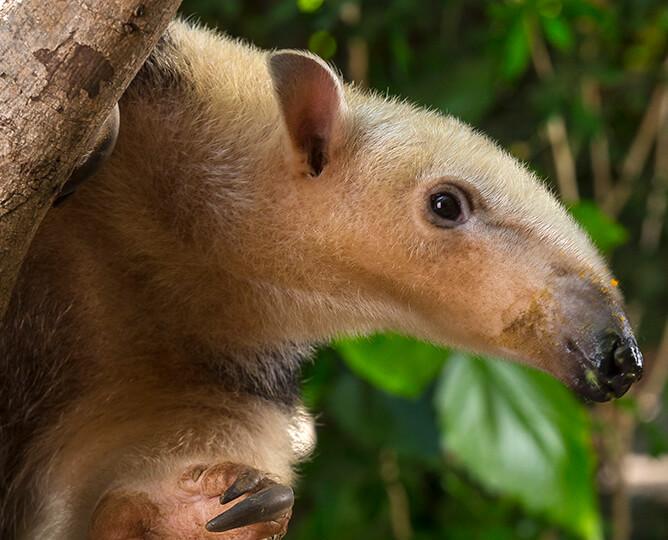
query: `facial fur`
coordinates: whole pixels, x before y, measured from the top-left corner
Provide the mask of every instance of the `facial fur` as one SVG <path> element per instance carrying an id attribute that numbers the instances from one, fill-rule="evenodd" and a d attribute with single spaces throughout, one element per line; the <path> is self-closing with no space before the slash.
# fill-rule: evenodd
<path id="1" fill-rule="evenodd" d="M 199 113 L 198 124 L 186 127 L 194 139 L 192 150 L 202 158 L 188 160 L 193 171 L 184 171 L 184 163 L 177 163 L 179 198 L 173 205 L 189 204 L 182 223 L 195 243 L 206 238 L 203 272 L 224 273 L 219 300 L 236 304 L 248 317 L 237 318 L 236 336 L 246 335 L 242 328 L 254 327 L 253 339 L 319 342 L 340 334 L 362 334 L 380 330 L 394 330 L 440 343 L 520 360 L 546 370 L 575 387 L 588 369 L 599 333 L 630 334 L 619 294 L 606 266 L 581 229 L 535 175 L 484 136 L 458 120 L 342 84 L 329 67 L 313 56 L 288 52 L 277 57 L 176 24 L 170 35 L 184 55 L 170 61 L 184 64 L 176 68 L 191 86 Z M 470 201 L 471 218 L 459 227 L 443 230 L 429 221 L 428 194 L 440 186 L 457 185 Z M 315 174 L 309 170 L 308 135 L 324 147 L 324 167 Z M 251 292 L 241 298 L 229 297 L 230 283 Z M 235 63 L 253 66 L 243 73 L 225 67 Z M 265 312 L 261 320 L 248 321 L 254 311 Z M 256 297 L 260 293 L 272 313 Z"/>

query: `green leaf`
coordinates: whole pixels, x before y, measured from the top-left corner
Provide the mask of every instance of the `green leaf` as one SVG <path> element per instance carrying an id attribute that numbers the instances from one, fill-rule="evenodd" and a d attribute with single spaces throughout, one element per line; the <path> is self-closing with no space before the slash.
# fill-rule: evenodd
<path id="1" fill-rule="evenodd" d="M 557 16 L 561 13 L 563 6 L 561 0 L 538 0 L 536 7 L 538 12 L 541 16 L 549 18 L 553 18 Z"/>
<path id="2" fill-rule="evenodd" d="M 501 72 L 508 79 L 515 79 L 525 71 L 528 65 L 530 56 L 529 39 L 526 30 L 523 18 L 518 18 L 510 28 L 505 40 Z"/>
<path id="3" fill-rule="evenodd" d="M 335 54 L 337 47 L 337 43 L 335 38 L 330 33 L 325 30 L 320 30 L 313 33 L 308 40 L 308 49 L 324 59 L 329 59 Z"/>
<path id="4" fill-rule="evenodd" d="M 593 478 L 593 454 L 590 441 L 590 426 L 584 410 L 561 384 L 547 375 L 515 364 L 463 355 L 451 356 L 436 393 L 436 403 L 442 431 L 442 447 L 453 460 L 489 490 L 514 498 L 528 510 L 543 516 L 583 539 L 594 540 L 601 538 L 600 524 Z"/>
<path id="5" fill-rule="evenodd" d="M 559 17 L 550 18 L 544 17 L 541 21 L 547 40 L 554 46 L 563 51 L 569 51 L 573 48 L 574 39 L 572 31 L 568 24 L 563 18 Z"/>
<path id="6" fill-rule="evenodd" d="M 299 11 L 307 13 L 312 13 L 318 10 L 323 4 L 324 0 L 297 0 L 297 4 Z"/>
<path id="7" fill-rule="evenodd" d="M 628 239 L 628 232 L 623 226 L 616 222 L 604 213 L 596 204 L 591 201 L 583 200 L 569 208 L 570 212 L 576 220 L 585 230 L 589 235 L 596 246 L 603 252 L 610 252 L 615 248 L 625 243 Z"/>
<path id="8" fill-rule="evenodd" d="M 418 397 L 430 382 L 434 380 L 442 368 L 444 362 L 448 355 L 447 351 L 438 347 L 394 334 L 379 334 L 368 338 L 353 340 L 340 341 L 333 345 L 354 373 L 386 392 L 405 397 Z"/>

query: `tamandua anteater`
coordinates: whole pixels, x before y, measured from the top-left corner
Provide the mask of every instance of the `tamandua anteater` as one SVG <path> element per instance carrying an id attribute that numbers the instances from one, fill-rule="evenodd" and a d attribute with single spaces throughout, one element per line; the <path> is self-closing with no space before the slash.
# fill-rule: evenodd
<path id="1" fill-rule="evenodd" d="M 266 52 L 180 21 L 173 23 L 120 102 L 120 130 L 114 152 L 92 177 L 46 215 L 26 260 L 0 335 L 0 502 L 2 539 L 258 539 L 284 534 L 292 507 L 293 466 L 313 445 L 313 426 L 298 398 L 299 367 L 315 345 L 334 337 L 388 330 L 524 362 L 550 372 L 590 400 L 605 400 L 622 395 L 641 374 L 642 360 L 623 309 L 621 296 L 602 258 L 562 206 L 532 173 L 485 137 L 454 118 L 346 85 L 326 63 L 311 54 L 295 51 Z"/>

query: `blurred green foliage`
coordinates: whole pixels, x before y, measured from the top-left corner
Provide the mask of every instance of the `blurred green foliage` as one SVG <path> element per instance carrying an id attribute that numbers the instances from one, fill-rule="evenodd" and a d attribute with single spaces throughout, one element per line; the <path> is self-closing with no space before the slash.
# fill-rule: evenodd
<path id="1" fill-rule="evenodd" d="M 570 212 L 576 220 L 587 232 L 598 249 L 604 253 L 609 253 L 614 249 L 624 244 L 628 239 L 628 232 L 623 226 L 612 219 L 607 215 L 592 201 L 582 201 L 570 207 Z"/>
<path id="2" fill-rule="evenodd" d="M 448 355 L 447 351 L 431 345 L 393 334 L 376 335 L 353 342 L 349 341 L 341 341 L 335 345 L 335 349 L 348 365 L 352 371 L 381 389 L 396 395 L 410 398 L 420 396 L 441 370 Z M 383 359 L 379 363 L 376 359 Z"/>
<path id="3" fill-rule="evenodd" d="M 668 51 L 668 4 L 663 0 L 391 0 L 186 0 L 181 11 L 266 48 L 308 48 L 334 63 L 350 78 L 457 116 L 486 131 L 557 189 L 553 155 L 543 127 L 548 119 L 560 114 L 567 127 L 581 199 L 570 206 L 571 213 L 608 257 L 634 311 L 642 314 L 638 335 L 645 352 L 656 347 L 667 314 L 668 232 L 665 219 L 658 225 L 664 236 L 653 244 L 646 239 L 651 196 L 657 183 L 651 156 L 630 179 L 634 186 L 618 214 L 603 210 L 608 185 L 597 187 L 592 170 L 592 145 L 605 138 L 613 185 L 623 173 L 623 164 L 656 85 L 666 76 L 660 67 Z M 547 376 L 519 366 L 455 353 L 393 335 L 337 343 L 321 352 L 305 372 L 304 393 L 305 403 L 319 415 L 319 443 L 313 459 L 304 465 L 290 539 L 473 539 L 498 540 L 575 538 L 593 540 L 609 533 L 611 515 L 597 497 L 596 460 L 592 439 L 607 428 L 591 423 L 587 410 L 558 383 Z M 635 444 L 638 449 L 656 453 L 668 451 L 667 419 L 661 414 L 654 422 L 643 424 Z M 666 540 L 662 510 L 644 513 L 633 538 Z M 633 414 L 635 403 L 628 399 L 619 406 Z"/>
<path id="4" fill-rule="evenodd" d="M 592 539 L 601 537 L 596 498 L 592 483 L 593 460 L 591 453 L 588 417 L 566 389 L 547 375 L 501 361 L 493 361 L 459 354 L 452 357 L 439 385 L 436 402 L 440 421 L 442 444 L 458 466 L 466 468 L 481 484 L 518 501 L 529 511 L 546 515 L 551 520 L 582 538 Z"/>

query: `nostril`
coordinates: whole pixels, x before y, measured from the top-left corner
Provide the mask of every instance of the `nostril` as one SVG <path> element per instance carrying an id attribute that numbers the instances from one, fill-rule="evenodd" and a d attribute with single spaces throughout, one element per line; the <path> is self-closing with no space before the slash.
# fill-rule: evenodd
<path id="1" fill-rule="evenodd" d="M 619 363 L 616 353 L 618 349 L 617 347 L 618 343 L 616 342 L 609 346 L 604 346 L 600 348 L 600 357 L 599 372 L 608 381 L 622 374 L 623 372 L 623 363 Z"/>
<path id="2" fill-rule="evenodd" d="M 599 370 L 601 375 L 608 381 L 616 380 L 631 383 L 639 379 L 642 374 L 642 357 L 634 340 L 615 337 L 614 340 L 604 340 L 600 347 L 601 359 Z"/>
<path id="3" fill-rule="evenodd" d="M 598 338 L 596 347 L 597 351 L 596 357 L 598 358 L 598 369 L 599 373 L 604 379 L 609 381 L 613 378 L 617 377 L 622 373 L 623 367 L 617 360 L 615 354 L 621 343 L 621 339 L 618 333 L 611 329 L 607 329 Z"/>
<path id="4" fill-rule="evenodd" d="M 622 345 L 616 347 L 613 352 L 614 363 L 617 368 L 623 374 L 627 373 L 632 371 L 633 367 L 633 359 L 631 354 L 631 350 L 628 346 Z"/>

